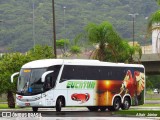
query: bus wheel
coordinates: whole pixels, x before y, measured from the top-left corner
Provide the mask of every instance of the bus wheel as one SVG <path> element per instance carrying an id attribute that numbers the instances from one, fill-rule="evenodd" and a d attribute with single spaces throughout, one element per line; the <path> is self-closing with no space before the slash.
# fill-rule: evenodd
<path id="1" fill-rule="evenodd" d="M 98 108 L 102 111 L 106 111 L 107 107 L 102 106 L 103 107 Z"/>
<path id="2" fill-rule="evenodd" d="M 91 106 L 86 108 L 90 109 L 88 110 L 91 111 L 98 111 L 99 108 L 95 106 Z"/>
<path id="3" fill-rule="evenodd" d="M 108 107 L 108 110 L 111 111 L 118 111 L 121 106 L 121 102 L 120 98 L 116 97 L 113 102 L 113 106 Z"/>
<path id="4" fill-rule="evenodd" d="M 32 107 L 33 112 L 37 112 L 38 111 L 38 107 Z"/>
<path id="5" fill-rule="evenodd" d="M 62 105 L 62 99 L 60 98 L 59 97 L 56 103 L 56 111 L 59 112 L 61 111 Z"/>
<path id="6" fill-rule="evenodd" d="M 130 99 L 126 97 L 125 96 L 124 101 L 121 107 L 122 110 L 128 110 L 130 106 Z"/>

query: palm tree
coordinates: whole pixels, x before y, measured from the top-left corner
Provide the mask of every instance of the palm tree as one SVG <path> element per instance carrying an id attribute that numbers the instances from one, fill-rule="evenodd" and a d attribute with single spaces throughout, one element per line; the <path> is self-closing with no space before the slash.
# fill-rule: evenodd
<path id="1" fill-rule="evenodd" d="M 111 24 L 107 21 L 106 21 L 104 22 L 99 25 L 92 23 L 88 24 L 85 30 L 86 30 L 87 36 L 90 42 L 95 44 L 97 48 L 98 49 L 94 50 L 91 56 L 91 58 L 96 59 L 100 59 L 98 60 L 104 61 L 106 58 L 106 51 L 107 47 L 105 46 L 110 46 L 110 48 L 113 54 L 115 54 L 114 51 L 113 47 L 112 46 L 112 42 L 114 42 L 113 39 L 117 39 L 117 42 L 120 38 L 116 32 L 114 30 Z"/>
<path id="2" fill-rule="evenodd" d="M 113 28 L 111 24 L 107 21 L 104 22 L 98 25 L 93 23 L 88 24 L 85 30 L 86 30 L 86 35 L 87 33 L 88 40 L 96 46 L 96 49 L 92 52 L 91 57 L 93 59 L 97 59 L 102 61 L 119 62 L 133 62 L 133 55 L 137 53 L 138 51 L 139 57 L 140 59 L 141 55 L 141 48 L 137 46 L 129 46 L 128 42 L 126 40 L 122 40 L 122 39 L 118 34 Z"/>
<path id="3" fill-rule="evenodd" d="M 155 30 L 159 31 L 158 32 L 156 41 L 156 45 L 157 53 L 159 53 L 160 51 L 158 50 L 160 47 L 159 46 L 158 39 L 159 41 L 160 29 L 160 10 L 159 10 L 154 13 L 149 17 L 148 28 L 147 29 L 149 34 L 150 34 Z M 160 0 L 156 0 L 158 3 L 160 6 Z"/>
<path id="4" fill-rule="evenodd" d="M 160 4 L 160 0 L 154 0 L 156 1 L 159 6 Z"/>
<path id="5" fill-rule="evenodd" d="M 158 39 L 159 41 L 160 29 L 160 25 L 159 27 L 160 23 L 160 10 L 157 11 L 152 14 L 151 15 L 149 18 L 148 26 L 147 30 L 149 35 L 155 30 L 159 31 L 158 32 L 156 40 L 156 46 L 153 47 L 156 47 L 157 50 L 156 50 L 158 54 L 160 51 L 158 50 L 160 47 L 159 46 Z M 159 6 L 160 6 L 160 0 L 155 0 Z M 153 52 L 155 52 L 154 49 Z"/>

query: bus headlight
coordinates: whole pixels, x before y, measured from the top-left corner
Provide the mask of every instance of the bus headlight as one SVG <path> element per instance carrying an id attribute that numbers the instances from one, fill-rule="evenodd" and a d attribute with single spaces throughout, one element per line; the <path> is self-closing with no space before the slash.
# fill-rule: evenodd
<path id="1" fill-rule="evenodd" d="M 39 106 L 40 105 L 43 103 L 39 102 Z"/>

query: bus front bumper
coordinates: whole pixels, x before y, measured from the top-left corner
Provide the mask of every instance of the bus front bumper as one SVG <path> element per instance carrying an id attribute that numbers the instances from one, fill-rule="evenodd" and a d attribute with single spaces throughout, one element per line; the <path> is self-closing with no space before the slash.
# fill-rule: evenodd
<path id="1" fill-rule="evenodd" d="M 16 100 L 16 105 L 20 107 L 35 107 L 33 106 L 37 107 L 41 107 L 45 106 L 44 103 L 45 102 L 42 102 L 41 98 L 40 100 L 32 101 L 21 101 L 17 99 Z"/>

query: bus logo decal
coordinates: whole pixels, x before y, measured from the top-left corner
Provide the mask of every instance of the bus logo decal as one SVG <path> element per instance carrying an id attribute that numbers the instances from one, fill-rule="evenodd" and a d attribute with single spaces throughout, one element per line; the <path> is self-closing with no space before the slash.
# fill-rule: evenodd
<path id="1" fill-rule="evenodd" d="M 94 81 L 68 81 L 67 84 L 66 88 L 67 86 L 67 88 L 78 89 L 94 89 L 96 84 L 96 82 Z"/>
<path id="2" fill-rule="evenodd" d="M 81 101 L 80 105 L 81 104 L 87 102 L 89 100 L 90 96 L 88 93 L 83 94 L 79 93 L 81 94 L 75 93 L 71 95 L 71 99 L 75 101 Z"/>

